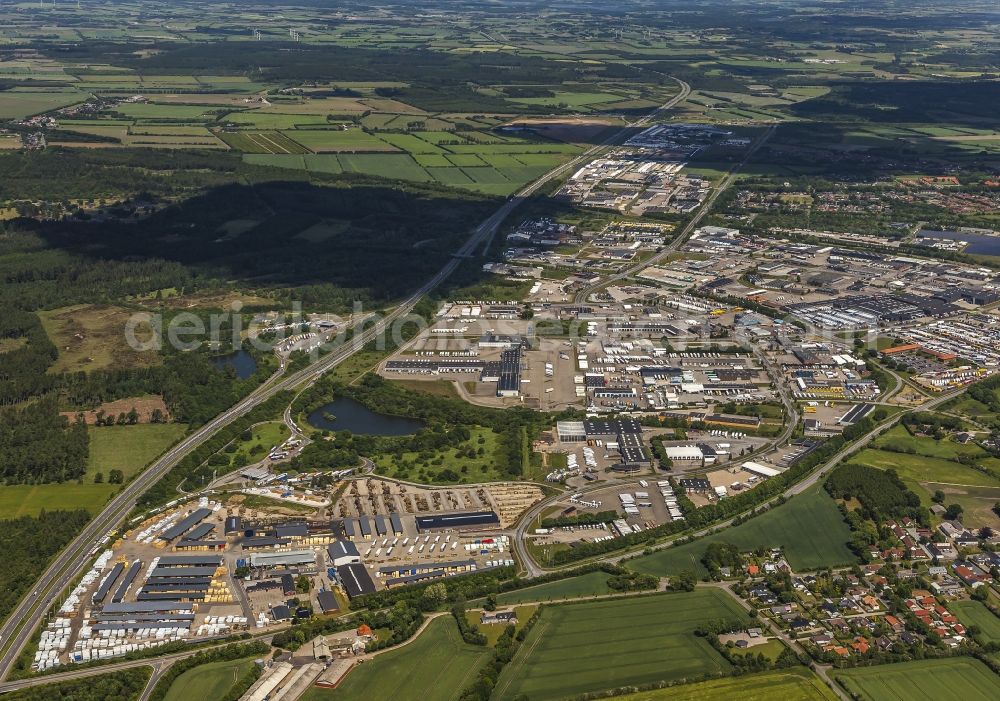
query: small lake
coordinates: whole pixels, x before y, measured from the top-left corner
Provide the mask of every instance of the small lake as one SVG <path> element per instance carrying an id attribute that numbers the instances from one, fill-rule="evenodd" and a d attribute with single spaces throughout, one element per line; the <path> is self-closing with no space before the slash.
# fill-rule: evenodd
<path id="1" fill-rule="evenodd" d="M 965 241 L 968 245 L 964 248 L 965 253 L 985 255 L 1000 256 L 1000 237 L 969 233 L 950 231 L 938 231 L 922 230 L 917 234 L 921 238 L 933 238 L 960 241 Z"/>
<path id="2" fill-rule="evenodd" d="M 335 431 L 349 431 L 355 434 L 362 435 L 397 436 L 413 434 L 425 427 L 424 422 L 417 419 L 384 415 L 374 412 L 352 399 L 341 397 L 308 414 L 308 423 L 316 429 Z M 324 415 L 332 415 L 336 419 L 332 421 Z"/>
<path id="3" fill-rule="evenodd" d="M 215 356 L 210 359 L 213 365 L 220 370 L 224 370 L 231 367 L 239 379 L 246 379 L 253 375 L 257 368 L 257 363 L 251 354 L 242 349 L 231 353 L 219 356 Z"/>

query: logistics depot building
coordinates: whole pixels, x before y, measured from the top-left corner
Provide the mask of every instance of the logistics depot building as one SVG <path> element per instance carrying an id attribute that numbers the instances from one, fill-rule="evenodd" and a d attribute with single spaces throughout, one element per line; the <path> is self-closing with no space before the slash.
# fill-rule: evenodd
<path id="1" fill-rule="evenodd" d="M 642 427 L 637 420 L 627 418 L 613 421 L 594 420 L 580 421 L 559 421 L 556 428 L 559 442 L 567 443 L 602 440 L 609 449 L 618 450 L 623 465 L 634 466 L 648 466 L 652 459 L 642 443 Z"/>

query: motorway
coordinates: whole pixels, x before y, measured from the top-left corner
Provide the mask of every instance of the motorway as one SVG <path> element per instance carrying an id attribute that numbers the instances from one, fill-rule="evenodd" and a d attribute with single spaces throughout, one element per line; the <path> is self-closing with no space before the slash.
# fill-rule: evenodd
<path id="1" fill-rule="evenodd" d="M 677 79 L 682 90 L 669 101 L 636 122 L 628 125 L 600 145 L 593 147 L 580 156 L 546 173 L 510 198 L 475 229 L 463 245 L 432 278 L 373 325 L 307 368 L 262 386 L 232 407 L 181 440 L 114 496 L 99 514 L 87 524 L 73 541 L 56 556 L 38 580 L 32 592 L 21 600 L 0 628 L 0 681 L 7 678 L 18 656 L 46 615 L 92 558 L 90 554 L 101 538 L 118 527 L 134 509 L 139 497 L 158 481 L 186 455 L 221 429 L 277 394 L 313 381 L 359 351 L 370 341 L 378 337 L 396 321 L 402 319 L 411 312 L 419 300 L 449 277 L 465 258 L 472 257 L 480 247 L 487 251 L 495 233 L 510 214 L 522 203 L 546 184 L 632 133 L 635 127 L 645 125 L 687 97 L 691 86 Z"/>
<path id="2" fill-rule="evenodd" d="M 649 124 L 663 113 L 687 98 L 691 91 L 689 84 L 676 78 L 672 78 L 679 84 L 680 91 L 666 103 L 634 122 L 629 123 L 606 139 L 600 144 L 595 145 L 570 161 L 554 169 L 538 180 L 534 182 L 515 195 L 508 204 L 514 203 L 514 209 L 526 198 L 532 195 L 545 184 L 562 174 L 575 169 L 584 163 L 592 160 L 606 151 L 615 146 L 619 145 L 634 134 L 636 129 L 644 127 Z M 486 256 L 492 243 L 493 233 L 484 242 L 482 254 Z"/>

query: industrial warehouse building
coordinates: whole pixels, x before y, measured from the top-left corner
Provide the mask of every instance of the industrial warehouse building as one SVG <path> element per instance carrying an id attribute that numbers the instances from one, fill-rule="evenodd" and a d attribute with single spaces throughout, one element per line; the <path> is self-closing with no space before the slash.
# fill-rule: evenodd
<path id="1" fill-rule="evenodd" d="M 345 518 L 342 523 L 343 534 L 348 540 L 369 539 L 373 534 L 373 528 L 377 535 L 383 536 L 388 535 L 400 536 L 405 535 L 401 515 L 394 512 L 387 516 L 381 515 L 374 516 L 374 522 L 367 516 Z"/>
<path id="2" fill-rule="evenodd" d="M 333 592 L 329 590 L 322 590 L 317 595 L 317 599 L 321 612 L 325 614 L 338 611 L 340 607 Z"/>
<path id="3" fill-rule="evenodd" d="M 348 564 L 356 564 L 361 562 L 361 558 L 358 550 L 354 543 L 346 540 L 342 540 L 329 545 L 327 549 L 330 565 L 337 567 Z"/>
<path id="4" fill-rule="evenodd" d="M 171 541 L 178 538 L 212 514 L 211 510 L 207 508 L 199 508 L 177 523 L 167 529 L 157 537 L 161 540 L 166 541 Z"/>
<path id="5" fill-rule="evenodd" d="M 250 557 L 250 567 L 296 567 L 315 564 L 316 560 L 316 555 L 314 550 L 295 550 L 289 551 L 262 553 L 253 553 Z"/>
<path id="6" fill-rule="evenodd" d="M 696 461 L 700 462 L 703 458 L 703 452 L 698 446 L 692 445 L 687 446 L 665 446 L 664 449 L 667 456 L 671 461 L 680 462 Z"/>
<path id="7" fill-rule="evenodd" d="M 365 594 L 373 593 L 377 590 L 375 584 L 364 565 L 356 563 L 339 566 L 336 569 L 338 580 L 350 599 Z"/>
<path id="8" fill-rule="evenodd" d="M 499 517 L 494 511 L 446 513 L 415 517 L 418 532 L 422 533 L 428 531 L 473 529 L 499 527 L 500 523 Z"/>

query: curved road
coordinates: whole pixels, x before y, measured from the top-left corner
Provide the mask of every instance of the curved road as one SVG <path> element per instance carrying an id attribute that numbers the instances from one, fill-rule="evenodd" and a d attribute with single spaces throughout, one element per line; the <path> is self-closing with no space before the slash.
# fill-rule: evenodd
<path id="1" fill-rule="evenodd" d="M 865 446 L 899 421 L 905 413 L 929 411 L 963 393 L 964 387 L 938 396 L 919 406 L 907 408 L 895 415 L 886 419 L 862 437 L 845 446 L 824 463 L 813 470 L 806 477 L 787 488 L 781 495 L 787 498 L 803 492 L 828 474 L 829 470 L 837 465 L 845 458 Z M 561 498 L 565 497 L 565 493 L 538 503 L 523 515 L 511 540 L 514 551 L 529 577 L 538 576 L 547 572 L 533 558 L 523 543 L 528 526 L 543 510 Z M 718 530 L 730 526 L 736 518 L 745 516 L 745 512 L 692 533 L 686 532 L 652 547 L 653 551 L 671 547 L 676 540 L 701 537 Z M 607 558 L 599 558 L 603 561 L 616 562 L 634 555 L 637 550 L 633 548 Z M 555 570 L 579 566 L 589 560 L 585 560 L 550 569 Z M 591 489 L 607 488 L 607 484 Z M 789 425 L 794 427 L 794 421 L 790 421 Z"/>
<path id="2" fill-rule="evenodd" d="M 304 369 L 279 380 L 272 379 L 232 407 L 184 438 L 121 490 L 67 547 L 57 555 L 39 579 L 33 591 L 21 601 L 0 628 L 0 680 L 6 678 L 18 656 L 47 612 L 91 560 L 90 553 L 102 537 L 118 527 L 134 508 L 140 495 L 157 482 L 186 455 L 214 434 L 274 395 L 312 381 L 353 355 L 413 310 L 417 302 L 451 275 L 464 259 L 472 257 L 481 246 L 487 251 L 494 234 L 506 218 L 523 202 L 547 183 L 629 135 L 636 126 L 642 126 L 687 97 L 690 91 L 688 84 L 676 79 L 681 88 L 678 95 L 640 120 L 623 128 L 603 144 L 592 148 L 580 156 L 548 172 L 507 200 L 497 211 L 476 227 L 469 238 L 439 272 L 373 326 L 367 328 L 346 344 Z"/>

